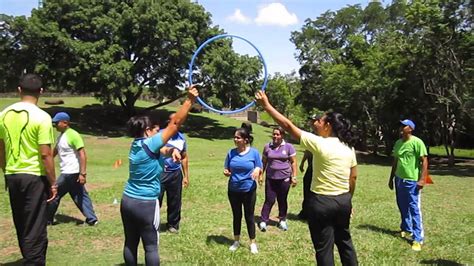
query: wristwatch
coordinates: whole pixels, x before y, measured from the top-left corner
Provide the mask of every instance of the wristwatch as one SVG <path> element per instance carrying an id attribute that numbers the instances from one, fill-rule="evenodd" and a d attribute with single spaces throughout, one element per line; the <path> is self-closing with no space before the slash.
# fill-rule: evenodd
<path id="1" fill-rule="evenodd" d="M 80 175 L 85 176 L 88 174 L 86 173 L 80 173 Z"/>

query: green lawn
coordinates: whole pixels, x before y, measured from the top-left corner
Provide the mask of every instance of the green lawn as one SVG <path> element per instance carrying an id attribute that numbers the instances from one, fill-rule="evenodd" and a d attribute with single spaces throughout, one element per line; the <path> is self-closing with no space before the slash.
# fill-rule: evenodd
<path id="1" fill-rule="evenodd" d="M 474 149 L 455 149 L 454 152 L 455 156 L 458 157 L 466 158 L 470 158 L 474 159 Z M 430 154 L 442 156 L 446 156 L 446 152 L 444 146 L 437 146 L 435 147 L 430 147 Z"/>
<path id="2" fill-rule="evenodd" d="M 217 115 L 204 113 L 191 115 L 184 130 L 188 136 L 190 161 L 190 187 L 184 191 L 183 198 L 182 228 L 178 236 L 164 232 L 160 236 L 160 256 L 164 264 L 227 265 L 231 264 L 246 265 L 291 264 L 314 265 L 314 254 L 306 223 L 294 219 L 300 208 L 302 193 L 302 184 L 291 190 L 289 197 L 289 231 L 283 232 L 272 225 L 266 233 L 257 232 L 259 255 L 251 255 L 248 249 L 246 228 L 244 222 L 242 233 L 244 244 L 237 252 L 231 254 L 228 250 L 232 237 L 232 218 L 227 196 L 227 178 L 222 175 L 224 157 L 228 149 L 233 147 L 232 135 L 235 128 L 242 122 Z M 417 253 L 411 251 L 409 243 L 397 236 L 399 217 L 393 192 L 387 189 L 387 178 L 390 170 L 387 161 L 378 159 L 375 165 L 370 159 L 359 157 L 360 161 L 358 182 L 354 200 L 354 215 L 351 226 L 355 245 L 361 265 L 472 264 L 474 251 L 474 177 L 472 165 L 462 166 L 467 169 L 457 176 L 453 175 L 455 169 L 438 169 L 430 171 L 435 183 L 425 188 L 423 195 L 422 206 L 426 240 L 422 251 Z M 86 149 L 89 158 L 88 173 L 88 187 L 101 223 L 96 227 L 77 225 L 83 218 L 68 196 L 64 197 L 57 216 L 59 224 L 48 228 L 49 242 L 47 261 L 49 265 L 113 265 L 123 263 L 122 255 L 123 233 L 118 204 L 114 204 L 114 198 L 119 200 L 127 177 L 127 158 L 130 140 L 120 134 L 124 127 L 118 126 L 112 132 L 114 137 L 104 138 L 108 131 L 98 126 L 107 121 L 101 115 L 99 106 L 80 107 L 97 103 L 93 98 L 64 98 L 67 107 L 56 106 L 45 110 L 52 112 L 64 109 L 73 113 L 79 122 L 75 126 L 85 132 Z M 12 221 L 7 192 L 2 191 L 0 195 L 0 265 L 17 261 L 21 258 Z M 253 124 L 255 141 L 254 146 L 261 150 L 270 137 L 270 130 Z M 264 197 L 264 190 L 259 187 L 255 214 L 259 216 Z M 113 122 L 126 120 L 117 109 L 116 114 L 108 114 Z M 0 109 L 15 100 L 0 99 Z M 117 169 L 112 167 L 117 158 L 125 163 Z M 144 263 L 143 252 L 140 248 L 140 262 Z M 167 215 L 162 211 L 162 223 Z M 277 216 L 275 207 L 271 216 Z M 0 187 L 5 186 L 1 178 Z M 87 124 L 98 125 L 91 128 Z"/>

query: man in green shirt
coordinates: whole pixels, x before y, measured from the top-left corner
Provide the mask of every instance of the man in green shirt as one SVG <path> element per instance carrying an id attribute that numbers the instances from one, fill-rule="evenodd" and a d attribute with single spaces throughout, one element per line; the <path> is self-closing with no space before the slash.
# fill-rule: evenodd
<path id="1" fill-rule="evenodd" d="M 11 208 L 20 248 L 25 265 L 44 265 L 48 241 L 47 236 L 47 203 L 56 197 L 57 191 L 56 180 L 53 159 L 53 151 L 51 147 L 53 143 L 53 134 L 51 116 L 37 106 L 38 98 L 43 91 L 41 78 L 34 74 L 26 74 L 20 78 L 20 83 L 18 89 L 21 100 L 5 108 L 0 114 L 0 167 L 4 174 L 9 192 Z"/>
<path id="2" fill-rule="evenodd" d="M 422 140 L 417 137 L 412 135 L 412 132 L 415 128 L 415 123 L 407 118 L 406 120 L 401 121 L 401 138 L 396 141 L 393 150 L 394 159 L 388 185 L 391 190 L 393 190 L 395 180 L 396 195 L 397 203 L 401 216 L 401 237 L 412 237 L 412 249 L 419 252 L 423 243 L 424 234 L 422 222 L 421 205 L 421 190 L 425 184 L 427 173 L 428 162 L 427 157 L 427 150 Z"/>

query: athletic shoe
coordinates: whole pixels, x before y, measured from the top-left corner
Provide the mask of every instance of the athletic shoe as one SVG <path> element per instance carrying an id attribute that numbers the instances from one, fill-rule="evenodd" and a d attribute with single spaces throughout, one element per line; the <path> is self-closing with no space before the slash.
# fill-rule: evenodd
<path id="1" fill-rule="evenodd" d="M 229 247 L 229 251 L 233 251 L 232 252 L 237 250 L 238 249 L 240 245 L 239 241 L 234 241 L 234 243 Z"/>
<path id="2" fill-rule="evenodd" d="M 173 227 L 169 227 L 168 230 L 169 232 L 175 234 L 179 233 L 179 230 Z"/>
<path id="3" fill-rule="evenodd" d="M 256 243 L 251 243 L 250 246 L 250 252 L 253 254 L 257 254 L 258 252 L 257 246 Z"/>
<path id="4" fill-rule="evenodd" d="M 281 230 L 286 231 L 288 230 L 288 226 L 286 222 L 287 221 L 280 221 L 278 225 L 278 226 Z"/>
<path id="5" fill-rule="evenodd" d="M 97 226 L 99 222 L 100 221 L 96 220 L 91 222 L 85 222 L 90 226 Z"/>
<path id="6" fill-rule="evenodd" d="M 417 241 L 413 241 L 412 246 L 412 250 L 415 251 L 421 251 L 422 243 Z"/>
<path id="7" fill-rule="evenodd" d="M 260 222 L 259 227 L 262 232 L 266 232 L 267 228 L 267 224 L 264 222 Z"/>
<path id="8" fill-rule="evenodd" d="M 412 233 L 410 232 L 405 231 L 401 231 L 400 234 L 401 237 L 407 239 L 411 240 L 412 238 Z"/>

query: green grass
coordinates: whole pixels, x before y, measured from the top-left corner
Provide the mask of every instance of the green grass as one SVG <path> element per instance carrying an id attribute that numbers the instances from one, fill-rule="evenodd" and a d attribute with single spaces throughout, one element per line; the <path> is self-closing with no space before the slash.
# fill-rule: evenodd
<path id="1" fill-rule="evenodd" d="M 474 160 L 474 149 L 460 149 L 456 148 L 454 151 L 455 156 L 457 157 L 468 158 L 473 158 Z M 430 154 L 441 156 L 446 156 L 446 152 L 444 146 L 436 146 L 434 147 L 430 147 Z"/>
<path id="2" fill-rule="evenodd" d="M 284 265 L 314 265 L 314 253 L 306 223 L 293 219 L 300 209 L 302 194 L 302 184 L 291 190 L 289 196 L 289 231 L 282 232 L 272 225 L 266 233 L 256 232 L 260 254 L 251 256 L 248 248 L 245 222 L 242 229 L 243 246 L 236 253 L 229 253 L 228 247 L 232 238 L 232 216 L 227 197 L 227 178 L 222 175 L 224 157 L 228 149 L 233 147 L 232 135 L 235 127 L 240 126 L 241 122 L 222 116 L 204 113 L 191 115 L 186 124 L 185 131 L 188 136 L 190 163 L 190 187 L 183 192 L 182 228 L 179 235 L 160 233 L 160 256 L 164 264 L 227 265 L 265 265 L 278 263 Z M 355 213 L 351 225 L 352 235 L 361 265 L 464 264 L 472 264 L 474 251 L 474 188 L 472 167 L 463 175 L 455 176 L 450 169 L 430 172 L 436 184 L 427 187 L 423 192 L 422 206 L 426 240 L 422 251 L 418 253 L 412 252 L 408 243 L 397 236 L 399 217 L 393 192 L 388 189 L 386 184 L 390 168 L 384 160 L 376 163 L 360 163 L 356 193 L 353 200 Z M 123 137 L 98 138 L 97 133 L 92 130 L 84 135 L 89 162 L 88 167 L 88 188 L 101 223 L 96 227 L 82 226 L 75 223 L 83 218 L 68 196 L 63 198 L 59 211 L 59 224 L 48 228 L 49 243 L 47 260 L 49 265 L 113 265 L 122 263 L 123 232 L 118 204 L 113 204 L 115 198 L 119 200 L 127 178 L 129 138 Z M 9 206 L 8 193 L 0 191 L 0 264 L 15 262 L 21 258 Z M 85 123 L 93 123 L 98 118 L 90 115 L 82 105 L 97 103 L 91 98 L 65 98 L 67 110 L 76 112 L 81 121 L 76 127 L 87 129 Z M 260 151 L 270 138 L 270 130 L 253 124 L 255 145 Z M 256 213 L 259 217 L 264 198 L 264 189 L 258 188 Z M 121 159 L 124 164 L 115 170 L 112 166 L 116 159 Z M 0 109 L 13 101 L 0 99 Z M 140 247 L 140 262 L 144 263 L 143 252 Z M 162 223 L 166 221 L 166 213 L 162 211 Z M 64 107 L 53 107 L 46 111 L 58 110 Z M 277 214 L 275 205 L 272 215 L 274 219 Z M 0 188 L 5 185 L 1 179 Z"/>

